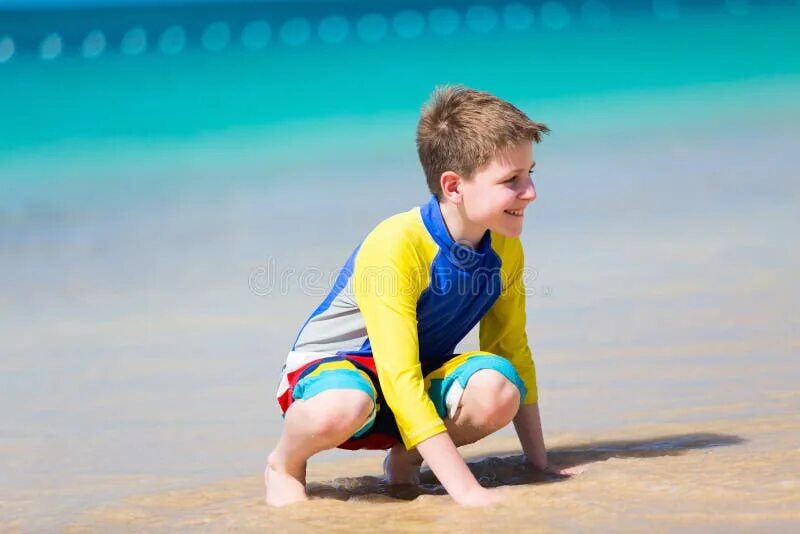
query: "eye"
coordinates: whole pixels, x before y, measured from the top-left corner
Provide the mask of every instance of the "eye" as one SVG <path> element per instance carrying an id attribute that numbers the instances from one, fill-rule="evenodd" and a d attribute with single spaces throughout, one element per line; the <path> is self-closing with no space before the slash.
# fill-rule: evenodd
<path id="1" fill-rule="evenodd" d="M 508 179 L 503 182 L 505 184 L 509 184 L 514 182 L 517 178 L 517 176 L 514 176 Z"/>

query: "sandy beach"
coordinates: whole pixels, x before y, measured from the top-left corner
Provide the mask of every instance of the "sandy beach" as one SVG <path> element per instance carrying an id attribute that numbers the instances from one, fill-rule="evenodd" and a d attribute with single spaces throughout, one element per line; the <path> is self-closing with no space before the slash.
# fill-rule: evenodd
<path id="1" fill-rule="evenodd" d="M 192 489 L 143 495 L 86 511 L 73 520 L 65 531 L 130 530 L 255 530 L 359 532 L 382 530 L 412 532 L 491 531 L 549 532 L 603 529 L 706 532 L 711 531 L 790 531 L 800 522 L 800 451 L 796 440 L 800 427 L 797 411 L 798 393 L 765 395 L 766 410 L 785 414 L 752 418 L 727 418 L 737 411 L 732 405 L 709 409 L 716 417 L 701 424 L 661 424 L 618 430 L 610 440 L 598 435 L 556 435 L 551 437 L 551 462 L 566 467 L 580 467 L 583 471 L 566 480 L 546 480 L 525 468 L 513 438 L 496 438 L 464 450 L 474 474 L 486 487 L 506 486 L 505 502 L 488 509 L 464 509 L 451 502 L 429 472 L 423 473 L 423 483 L 418 490 L 393 490 L 384 484 L 377 457 L 313 465 L 309 488 L 312 501 L 282 509 L 267 508 L 258 497 L 262 480 L 256 476 L 224 481 Z"/>

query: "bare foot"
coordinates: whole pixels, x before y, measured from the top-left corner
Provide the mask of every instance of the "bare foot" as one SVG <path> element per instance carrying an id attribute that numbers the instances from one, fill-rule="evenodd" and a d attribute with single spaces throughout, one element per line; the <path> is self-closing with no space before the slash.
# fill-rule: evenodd
<path id="1" fill-rule="evenodd" d="M 264 473 L 266 493 L 265 501 L 269 505 L 278 507 L 308 500 L 303 480 L 304 473 L 293 476 L 274 459 L 272 453 L 268 459 L 266 468 Z"/>
<path id="2" fill-rule="evenodd" d="M 390 485 L 414 485 L 419 483 L 419 472 L 420 464 L 405 448 L 403 444 L 399 444 L 392 447 L 384 460 L 384 473 L 387 480 Z"/>

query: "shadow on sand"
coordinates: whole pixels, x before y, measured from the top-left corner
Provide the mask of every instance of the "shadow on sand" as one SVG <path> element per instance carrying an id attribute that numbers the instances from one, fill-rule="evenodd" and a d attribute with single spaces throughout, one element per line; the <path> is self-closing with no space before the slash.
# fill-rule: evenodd
<path id="1" fill-rule="evenodd" d="M 693 450 L 740 444 L 746 441 L 738 436 L 712 433 L 692 433 L 688 434 L 661 436 L 645 439 L 590 442 L 550 449 L 548 455 L 552 466 L 563 469 L 603 461 L 613 458 L 644 458 L 681 455 Z M 446 493 L 430 470 L 423 469 L 418 486 L 389 487 L 383 477 L 369 476 L 336 479 L 326 482 L 308 484 L 307 491 L 311 497 L 345 500 L 355 497 L 380 496 L 396 499 L 411 500 L 420 495 L 436 495 Z M 498 451 L 491 456 L 468 459 L 468 467 L 483 486 L 487 487 L 558 482 L 571 476 L 540 472 L 531 468 L 518 451 Z"/>

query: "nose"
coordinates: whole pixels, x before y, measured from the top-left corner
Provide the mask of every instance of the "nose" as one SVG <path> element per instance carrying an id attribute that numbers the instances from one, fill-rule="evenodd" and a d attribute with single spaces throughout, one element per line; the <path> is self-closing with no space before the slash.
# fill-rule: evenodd
<path id="1" fill-rule="evenodd" d="M 519 199 L 531 202 L 535 200 L 537 196 L 534 184 L 532 179 L 528 177 L 528 180 L 524 183 L 523 188 L 519 195 Z"/>

